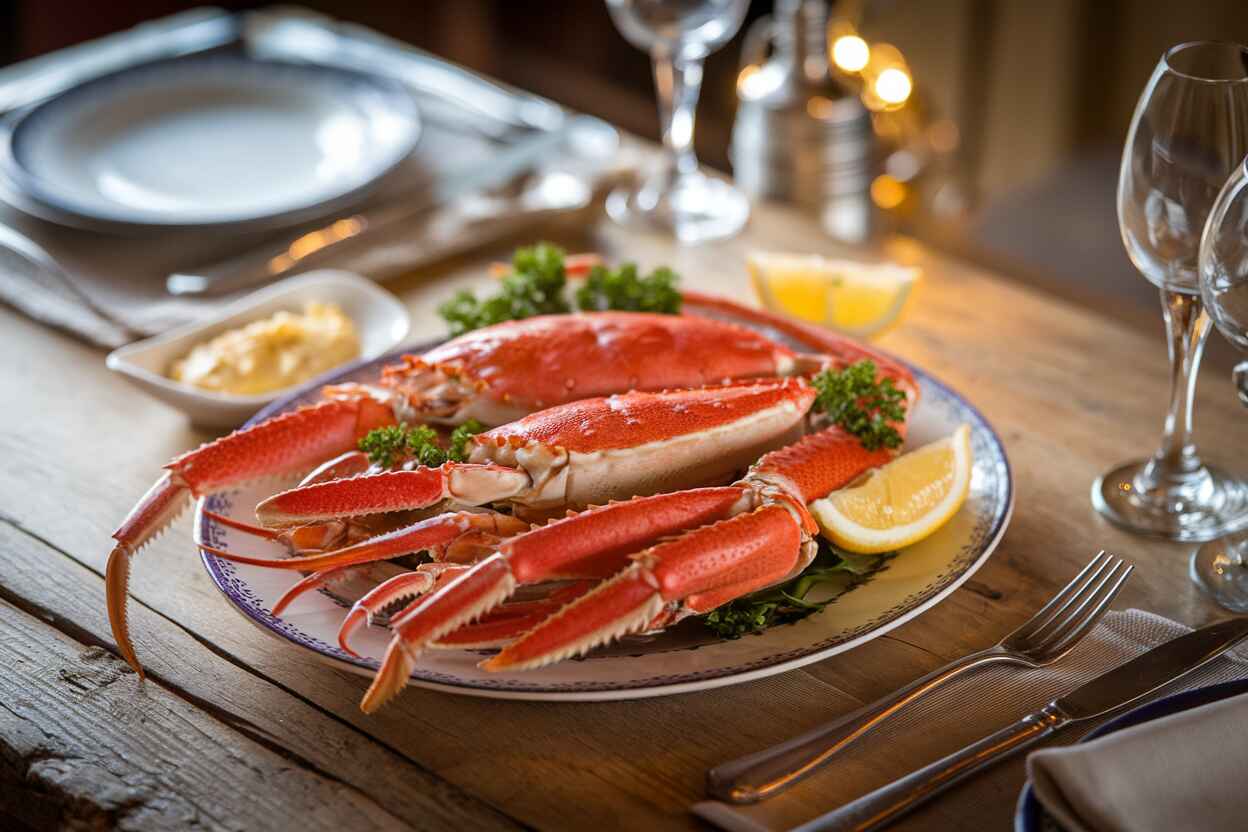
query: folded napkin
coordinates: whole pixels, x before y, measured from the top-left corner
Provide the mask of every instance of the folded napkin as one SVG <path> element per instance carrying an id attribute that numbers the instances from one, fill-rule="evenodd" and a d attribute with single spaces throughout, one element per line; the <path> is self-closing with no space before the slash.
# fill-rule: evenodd
<path id="1" fill-rule="evenodd" d="M 1041 805 L 1069 832 L 1170 832 L 1197 827 L 1206 832 L 1239 832 L 1248 826 L 1248 791 L 1242 783 L 1248 768 L 1248 693 L 1119 731 L 1085 744 L 1035 752 L 1028 758 L 1028 772 Z"/>
<path id="2" fill-rule="evenodd" d="M 732 806 L 712 800 L 694 805 L 693 812 L 713 825 L 736 832 L 760 832 L 793 829 L 832 809 L 953 752 L 1005 726 L 1103 672 L 1163 642 L 1190 631 L 1188 627 L 1142 610 L 1109 612 L 1088 637 L 1055 666 L 1033 669 L 997 665 L 971 671 L 893 717 L 843 753 L 840 760 L 774 799 L 750 806 Z M 967 828 L 972 818 L 985 829 L 1009 829 L 1015 803 L 1027 776 L 1026 761 L 1021 753 L 1000 763 L 936 799 L 930 810 L 946 828 Z M 1248 646 L 1242 646 L 1154 694 L 1153 698 L 1248 676 Z M 1183 773 L 1172 769 L 1169 790 L 1174 790 L 1189 777 L 1212 776 L 1212 769 L 1223 765 L 1216 757 L 1200 755 L 1201 764 L 1174 758 L 1174 767 L 1185 765 Z M 1068 746 L 1102 722 L 1094 722 L 1070 727 L 1044 742 L 1038 748 Z M 1240 730 L 1241 760 L 1248 756 L 1248 723 Z M 1242 764 L 1223 767 L 1225 781 L 1248 769 Z M 1187 824 L 1171 822 L 1166 832 L 1192 828 L 1190 812 Z M 852 660 L 853 653 L 827 660 L 833 662 Z M 1243 813 L 1237 829 L 1248 828 Z M 759 749 L 742 746 L 740 755 Z M 858 706 L 850 704 L 841 708 L 844 713 Z M 1134 825 L 1104 829 L 1137 829 Z"/>

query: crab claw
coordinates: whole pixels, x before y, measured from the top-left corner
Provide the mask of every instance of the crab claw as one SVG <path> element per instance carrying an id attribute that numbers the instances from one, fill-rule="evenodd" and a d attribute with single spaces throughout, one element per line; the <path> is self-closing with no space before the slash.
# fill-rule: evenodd
<path id="1" fill-rule="evenodd" d="M 112 535 L 116 542 L 110 553 L 106 568 L 106 600 L 112 631 L 122 657 L 142 676 L 142 670 L 129 635 L 126 609 L 131 558 L 177 518 L 191 497 L 265 476 L 280 475 L 311 469 L 325 459 L 353 449 L 359 438 L 373 428 L 395 423 L 389 406 L 369 397 L 356 397 L 330 400 L 281 415 L 260 424 L 236 432 L 180 456 L 166 466 L 168 470 L 142 498 Z"/>

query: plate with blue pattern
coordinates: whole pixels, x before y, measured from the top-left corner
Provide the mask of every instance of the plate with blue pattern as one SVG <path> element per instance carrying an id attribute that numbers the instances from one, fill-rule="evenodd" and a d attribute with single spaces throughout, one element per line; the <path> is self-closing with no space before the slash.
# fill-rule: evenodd
<path id="1" fill-rule="evenodd" d="M 912 367 L 922 394 L 908 425 L 907 450 L 950 435 L 961 423 L 970 424 L 974 462 L 968 499 L 952 519 L 933 535 L 900 551 L 883 568 L 819 612 L 798 621 L 735 639 L 720 638 L 695 617 L 657 635 L 632 636 L 576 659 L 529 671 L 491 673 L 478 667 L 483 651 L 430 649 L 423 654 L 411 676 L 412 685 L 477 696 L 508 699 L 582 701 L 642 698 L 709 689 L 763 678 L 834 657 L 906 623 L 948 596 L 983 565 L 1004 535 L 1013 508 L 1014 492 L 1011 470 L 1002 441 L 982 414 L 960 394 L 925 371 Z M 390 564 L 377 564 L 353 586 L 335 587 L 333 592 L 307 593 L 276 618 L 271 611 L 276 600 L 300 578 L 296 572 L 236 564 L 203 552 L 202 560 L 212 580 L 235 610 L 268 634 L 331 665 L 367 676 L 374 675 L 390 638 L 384 626 L 369 626 L 351 642 L 360 655 L 354 657 L 337 646 L 337 632 L 351 600 L 399 568 Z M 254 522 L 254 506 L 274 491 L 272 482 L 228 489 L 199 500 L 194 521 L 201 539 L 209 546 L 279 558 L 288 553 L 276 543 L 259 539 L 216 522 L 204 509 L 245 522 Z M 318 400 L 321 384 L 376 380 L 382 366 L 398 358 L 398 353 L 338 371 L 275 402 L 252 419 L 249 425 Z"/>

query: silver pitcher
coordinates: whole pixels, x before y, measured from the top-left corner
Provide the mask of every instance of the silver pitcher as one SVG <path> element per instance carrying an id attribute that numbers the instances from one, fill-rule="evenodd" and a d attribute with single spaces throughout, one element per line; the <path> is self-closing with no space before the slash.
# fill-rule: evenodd
<path id="1" fill-rule="evenodd" d="M 870 236 L 872 211 L 869 191 L 873 173 L 873 134 L 870 115 L 856 94 L 834 77 L 828 60 L 826 0 L 778 0 L 774 16 L 761 18 L 748 30 L 744 43 L 738 85 L 739 104 L 729 153 L 737 184 L 753 197 L 792 202 L 817 217 L 831 237 L 858 242 Z"/>

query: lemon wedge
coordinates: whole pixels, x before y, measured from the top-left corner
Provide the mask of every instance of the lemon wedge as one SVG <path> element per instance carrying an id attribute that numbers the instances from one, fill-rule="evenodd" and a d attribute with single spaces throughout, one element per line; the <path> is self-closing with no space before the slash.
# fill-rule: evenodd
<path id="1" fill-rule="evenodd" d="M 856 336 L 867 336 L 880 333 L 899 319 L 919 274 L 919 269 L 891 264 L 876 264 L 830 259 L 817 255 L 802 255 L 756 252 L 747 257 L 747 265 L 756 291 L 762 303 L 772 310 Z"/>
<path id="2" fill-rule="evenodd" d="M 835 492 L 826 498 L 815 501 L 808 506 L 825 536 L 838 546 L 855 553 L 879 553 L 898 549 L 926 538 L 946 523 L 961 507 L 969 491 L 972 463 L 969 425 L 963 424 L 951 435 L 905 454 L 870 473 L 858 485 Z"/>

